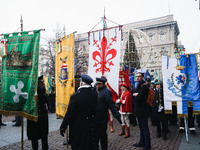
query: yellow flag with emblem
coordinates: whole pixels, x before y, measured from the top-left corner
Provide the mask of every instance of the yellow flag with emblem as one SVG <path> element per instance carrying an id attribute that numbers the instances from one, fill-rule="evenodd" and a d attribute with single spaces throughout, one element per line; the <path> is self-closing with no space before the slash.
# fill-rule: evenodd
<path id="1" fill-rule="evenodd" d="M 56 56 L 56 73 L 55 77 L 56 85 L 56 113 L 57 117 L 62 118 L 64 118 L 66 112 L 68 107 L 71 95 L 74 94 L 75 90 L 74 71 L 74 33 L 71 34 L 66 36 L 56 41 L 55 58 Z"/>

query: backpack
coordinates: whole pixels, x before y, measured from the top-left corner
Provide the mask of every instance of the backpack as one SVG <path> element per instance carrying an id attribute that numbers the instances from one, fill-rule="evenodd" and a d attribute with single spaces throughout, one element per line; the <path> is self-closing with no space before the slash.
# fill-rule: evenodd
<path id="1" fill-rule="evenodd" d="M 155 91 L 149 88 L 147 99 L 146 101 L 149 106 L 153 107 L 153 103 L 155 98 Z M 145 83 L 141 85 L 147 85 Z"/>
<path id="2" fill-rule="evenodd" d="M 148 94 L 147 101 L 146 101 L 149 106 L 153 107 L 153 101 L 155 97 L 155 92 L 151 89 L 149 89 Z"/>

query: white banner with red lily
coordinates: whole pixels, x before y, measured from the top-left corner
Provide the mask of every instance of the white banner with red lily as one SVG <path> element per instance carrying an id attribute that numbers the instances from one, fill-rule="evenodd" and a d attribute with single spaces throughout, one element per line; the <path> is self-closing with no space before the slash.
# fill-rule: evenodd
<path id="1" fill-rule="evenodd" d="M 122 29 L 121 27 L 117 27 L 115 28 L 106 29 L 98 31 L 90 32 L 89 33 L 89 44 L 90 42 L 89 49 L 89 62 L 88 75 L 90 75 L 93 79 L 95 81 L 97 76 L 98 77 L 105 76 L 107 79 L 107 81 L 114 91 L 118 94 L 119 82 L 119 73 L 120 61 L 121 41 L 121 37 Z"/>

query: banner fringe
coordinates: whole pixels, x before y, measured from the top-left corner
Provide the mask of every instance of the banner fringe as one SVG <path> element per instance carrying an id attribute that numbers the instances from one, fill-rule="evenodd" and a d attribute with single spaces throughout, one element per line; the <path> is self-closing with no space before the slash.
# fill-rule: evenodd
<path id="1" fill-rule="evenodd" d="M 38 120 L 38 116 L 36 116 L 30 115 L 24 112 L 19 111 L 21 112 L 17 111 L 10 111 L 0 110 L 0 114 L 8 116 L 14 116 L 12 115 L 22 116 L 28 119 L 29 120 L 31 120 L 37 122 Z"/>

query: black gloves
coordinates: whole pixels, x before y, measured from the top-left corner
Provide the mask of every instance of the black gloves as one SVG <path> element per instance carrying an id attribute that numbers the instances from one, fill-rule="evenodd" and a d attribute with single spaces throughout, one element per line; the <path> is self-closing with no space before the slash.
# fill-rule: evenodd
<path id="1" fill-rule="evenodd" d="M 64 128 L 60 128 L 60 136 L 61 134 L 64 138 L 65 129 Z"/>

